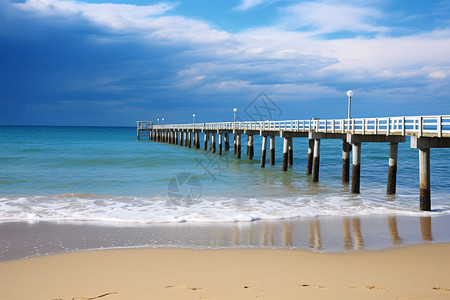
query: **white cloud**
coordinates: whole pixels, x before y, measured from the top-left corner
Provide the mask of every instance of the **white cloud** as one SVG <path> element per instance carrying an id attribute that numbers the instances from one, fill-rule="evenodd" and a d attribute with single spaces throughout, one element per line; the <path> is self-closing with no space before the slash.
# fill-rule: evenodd
<path id="1" fill-rule="evenodd" d="M 383 13 L 376 8 L 359 6 L 340 3 L 342 2 L 306 2 L 290 6 L 283 9 L 284 17 L 281 23 L 282 27 L 290 29 L 301 29 L 313 32 L 316 34 L 333 33 L 341 31 L 360 32 L 384 32 L 388 28 L 371 24 L 374 20 L 378 20 L 383 17 Z"/>
<path id="2" fill-rule="evenodd" d="M 240 10 L 241 11 L 249 9 L 261 4 L 267 0 L 242 0 L 240 4 L 236 7 L 236 10 Z"/>

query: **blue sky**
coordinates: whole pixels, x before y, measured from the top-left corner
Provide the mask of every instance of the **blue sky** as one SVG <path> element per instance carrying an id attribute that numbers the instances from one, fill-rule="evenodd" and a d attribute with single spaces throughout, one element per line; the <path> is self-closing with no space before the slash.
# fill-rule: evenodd
<path id="1" fill-rule="evenodd" d="M 346 90 L 353 89 L 352 117 L 371 117 L 415 115 L 450 114 L 450 1 L 351 0 L 331 1 L 234 0 L 229 1 L 193 0 L 189 1 L 103 0 L 87 1 L 38 0 L 16 1 L 0 0 L 0 125 L 134 125 L 136 120 L 155 120 L 164 116 L 166 123 L 191 122 L 193 112 L 197 122 L 226 121 L 233 119 L 233 107 L 238 107 L 238 116 L 244 120 L 250 119 L 242 112 L 262 91 L 281 109 L 273 119 L 345 118 L 347 114 Z"/>

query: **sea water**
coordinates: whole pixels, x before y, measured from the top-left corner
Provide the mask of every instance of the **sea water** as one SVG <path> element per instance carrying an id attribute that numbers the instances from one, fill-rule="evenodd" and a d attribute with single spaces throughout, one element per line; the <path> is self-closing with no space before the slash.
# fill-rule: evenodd
<path id="1" fill-rule="evenodd" d="M 342 140 L 323 140 L 321 144 L 320 173 L 319 182 L 312 182 L 311 176 L 306 175 L 306 165 L 308 138 L 295 138 L 293 143 L 294 155 L 294 165 L 285 172 L 281 171 L 282 138 L 276 137 L 276 163 L 272 167 L 267 160 L 266 168 L 259 167 L 262 137 L 255 136 L 255 155 L 253 161 L 246 158 L 246 139 L 243 135 L 242 159 L 236 159 L 233 154 L 233 146 L 221 156 L 208 151 L 148 141 L 136 141 L 136 127 L 64 127 L 0 126 L 0 221 L 5 222 L 60 222 L 126 224 L 237 222 L 261 220 L 275 220 L 321 216 L 407 215 L 420 216 L 450 214 L 450 149 L 431 149 L 431 178 L 432 212 L 420 212 L 419 207 L 419 188 L 418 149 L 410 149 L 409 140 L 399 144 L 397 184 L 397 195 L 386 196 L 386 187 L 389 151 L 389 143 L 362 143 L 361 194 L 350 193 L 350 185 L 342 182 L 341 174 L 342 162 Z M 203 148 L 203 138 L 201 134 L 201 148 Z"/>

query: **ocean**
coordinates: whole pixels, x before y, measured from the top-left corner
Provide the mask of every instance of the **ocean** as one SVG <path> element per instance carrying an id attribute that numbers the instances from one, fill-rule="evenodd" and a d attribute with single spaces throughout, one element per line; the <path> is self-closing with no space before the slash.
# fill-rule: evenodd
<path id="1" fill-rule="evenodd" d="M 397 184 L 397 195 L 387 196 L 386 190 L 389 150 L 389 143 L 362 143 L 361 194 L 350 194 L 350 185 L 343 183 L 341 177 L 342 159 L 341 140 L 323 140 L 321 144 L 320 177 L 318 182 L 313 182 L 311 176 L 306 175 L 307 138 L 294 138 L 294 165 L 285 172 L 281 171 L 282 138 L 276 137 L 276 165 L 260 169 L 261 137 L 255 136 L 255 155 L 253 160 L 246 159 L 246 137 L 243 136 L 242 159 L 235 159 L 232 148 L 221 156 L 207 151 L 148 141 L 137 141 L 135 127 L 55 127 L 33 126 L 0 126 L 0 222 L 3 227 L 13 223 L 42 224 L 100 225 L 110 227 L 141 227 L 167 224 L 188 224 L 195 227 L 209 226 L 213 223 L 231 227 L 241 224 L 333 217 L 344 218 L 357 218 L 367 216 L 383 218 L 390 216 L 424 218 L 450 215 L 450 209 L 450 159 L 450 149 L 431 149 L 431 178 L 432 212 L 419 211 L 419 188 L 418 149 L 410 149 L 409 140 L 399 145 Z M 185 239 L 181 244 L 189 246 Z"/>

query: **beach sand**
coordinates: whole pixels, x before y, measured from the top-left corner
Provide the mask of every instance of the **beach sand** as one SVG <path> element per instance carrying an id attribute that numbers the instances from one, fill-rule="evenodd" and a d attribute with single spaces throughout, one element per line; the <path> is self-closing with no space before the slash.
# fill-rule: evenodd
<path id="1" fill-rule="evenodd" d="M 450 243 L 399 247 L 391 250 L 342 253 L 318 253 L 295 250 L 245 249 L 213 250 L 172 249 L 131 249 L 84 251 L 37 257 L 0 263 L 0 299 L 65 299 L 100 299 L 104 300 L 133 299 L 350 299 L 450 299 Z"/>

